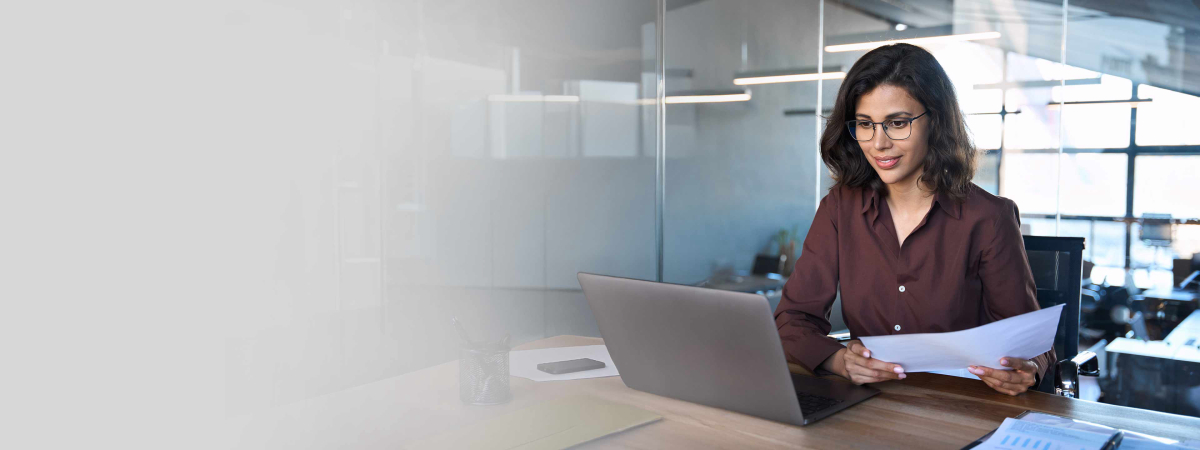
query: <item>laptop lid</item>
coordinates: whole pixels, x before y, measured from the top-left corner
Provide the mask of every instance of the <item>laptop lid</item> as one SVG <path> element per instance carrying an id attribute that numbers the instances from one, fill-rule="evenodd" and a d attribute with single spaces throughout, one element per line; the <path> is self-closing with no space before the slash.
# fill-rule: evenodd
<path id="1" fill-rule="evenodd" d="M 766 298 L 760 295 L 580 273 L 578 278 L 609 351 L 624 383 L 631 388 L 660 395 L 753 415 L 785 423 L 802 424 L 803 420 L 780 340 Z"/>

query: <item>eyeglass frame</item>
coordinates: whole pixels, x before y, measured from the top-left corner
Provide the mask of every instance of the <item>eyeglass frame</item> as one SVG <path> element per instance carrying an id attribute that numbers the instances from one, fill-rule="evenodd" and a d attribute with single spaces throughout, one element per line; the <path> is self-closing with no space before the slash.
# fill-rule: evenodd
<path id="1" fill-rule="evenodd" d="M 902 138 L 894 138 L 890 136 L 886 122 L 890 121 L 905 120 L 908 122 L 908 126 L 911 126 L 912 122 L 927 114 L 930 111 L 927 109 L 926 111 L 914 117 L 905 119 L 889 119 L 882 122 L 875 122 L 861 119 L 851 120 L 845 122 L 847 129 L 850 133 L 853 139 L 859 142 L 866 142 L 872 140 L 874 136 L 875 125 L 883 126 L 884 135 L 893 140 L 904 140 L 911 137 L 911 129 L 908 137 Z M 872 134 L 870 138 L 861 140 L 857 139 L 854 129 L 854 126 L 860 122 L 868 122 L 872 124 Z"/>

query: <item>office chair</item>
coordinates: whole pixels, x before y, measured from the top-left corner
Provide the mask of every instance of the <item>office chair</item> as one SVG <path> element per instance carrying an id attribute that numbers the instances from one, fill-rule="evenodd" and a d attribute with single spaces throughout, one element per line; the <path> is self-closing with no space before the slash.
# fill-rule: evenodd
<path id="1" fill-rule="evenodd" d="M 1079 398 L 1079 376 L 1099 376 L 1098 362 L 1095 353 L 1089 351 L 1079 352 L 1082 263 L 1082 255 L 1085 245 L 1084 238 L 1067 237 L 1024 236 L 1024 245 L 1037 290 L 1037 299 L 1041 309 L 1065 304 L 1054 343 L 1055 354 L 1060 358 L 1053 370 L 1049 370 L 1037 388 L 1040 391 L 1073 398 Z M 1054 372 L 1053 380 L 1048 376 Z"/>

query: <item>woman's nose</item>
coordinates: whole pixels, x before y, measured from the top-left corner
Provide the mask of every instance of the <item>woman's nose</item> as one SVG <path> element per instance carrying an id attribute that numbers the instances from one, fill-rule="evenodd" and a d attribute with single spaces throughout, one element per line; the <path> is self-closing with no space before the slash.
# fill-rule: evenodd
<path id="1" fill-rule="evenodd" d="M 887 135 L 882 125 L 875 125 L 874 135 L 872 141 L 873 145 L 877 150 L 890 148 L 892 145 L 891 139 Z"/>

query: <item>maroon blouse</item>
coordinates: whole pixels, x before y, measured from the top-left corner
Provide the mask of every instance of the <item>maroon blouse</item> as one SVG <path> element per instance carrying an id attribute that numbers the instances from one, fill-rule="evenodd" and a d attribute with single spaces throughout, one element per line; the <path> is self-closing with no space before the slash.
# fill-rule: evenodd
<path id="1" fill-rule="evenodd" d="M 784 289 L 774 318 L 788 359 L 814 369 L 843 346 L 827 336 L 831 329 L 828 319 L 836 295 L 840 287 L 843 315 L 852 337 L 898 334 L 959 331 L 1039 309 L 1031 270 L 1026 257 L 1015 203 L 971 185 L 971 191 L 961 204 L 944 195 L 935 195 L 934 206 L 900 246 L 886 199 L 870 188 L 835 187 L 820 203 L 795 268 Z M 1040 368 L 1039 381 L 1054 360 L 1053 350 L 1033 359 Z"/>

